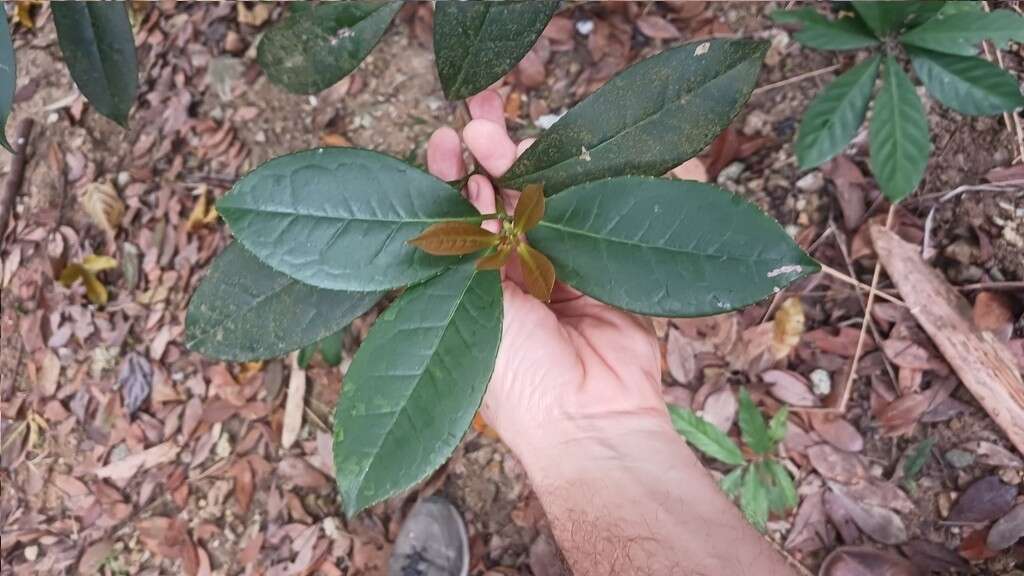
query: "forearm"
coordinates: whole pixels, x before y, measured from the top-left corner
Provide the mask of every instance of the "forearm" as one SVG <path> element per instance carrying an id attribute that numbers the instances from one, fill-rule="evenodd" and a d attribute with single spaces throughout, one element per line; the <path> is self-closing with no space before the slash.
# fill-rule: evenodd
<path id="1" fill-rule="evenodd" d="M 633 416 L 613 433 L 606 422 L 581 423 L 544 448 L 523 450 L 524 463 L 565 557 L 576 575 L 744 574 L 788 575 L 793 574 L 773 548 L 747 524 L 736 507 L 724 496 L 687 446 L 671 428 L 667 418 Z"/>

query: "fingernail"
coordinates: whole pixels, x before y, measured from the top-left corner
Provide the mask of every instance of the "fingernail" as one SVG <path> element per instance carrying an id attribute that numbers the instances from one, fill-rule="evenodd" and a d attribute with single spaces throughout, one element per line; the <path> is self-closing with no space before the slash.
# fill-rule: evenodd
<path id="1" fill-rule="evenodd" d="M 479 185 L 474 179 L 470 179 L 468 183 L 468 198 L 471 203 L 475 203 L 478 198 L 480 193 L 479 189 Z"/>

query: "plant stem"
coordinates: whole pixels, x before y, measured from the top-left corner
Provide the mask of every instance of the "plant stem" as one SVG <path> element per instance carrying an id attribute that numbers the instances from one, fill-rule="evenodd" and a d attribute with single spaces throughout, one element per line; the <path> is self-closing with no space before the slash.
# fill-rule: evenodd
<path id="1" fill-rule="evenodd" d="M 819 263 L 821 267 L 821 271 L 837 279 L 866 291 L 870 294 L 878 297 L 905 308 L 906 304 L 901 300 L 884 292 L 880 291 L 857 280 L 841 272 L 826 265 Z"/>

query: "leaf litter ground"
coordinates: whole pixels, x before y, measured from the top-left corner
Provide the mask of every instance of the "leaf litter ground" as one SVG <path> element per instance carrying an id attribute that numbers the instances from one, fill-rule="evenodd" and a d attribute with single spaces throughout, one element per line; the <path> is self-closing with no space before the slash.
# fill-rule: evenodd
<path id="1" fill-rule="evenodd" d="M 198 278 L 228 239 L 208 208 L 243 171 L 271 157 L 316 145 L 359 145 L 421 163 L 428 134 L 457 117 L 456 107 L 444 100 L 432 69 L 429 7 L 407 7 L 369 60 L 352 76 L 313 99 L 285 94 L 269 85 L 254 62 L 253 40 L 280 9 L 227 5 L 180 8 L 152 5 L 137 14 L 143 106 L 137 105 L 125 132 L 87 108 L 60 70 L 48 9 L 35 8 L 36 31 L 16 30 L 20 77 L 13 126 L 30 115 L 37 120 L 16 223 L 4 244 L 0 363 L 3 439 L 0 497 L 3 574 L 101 570 L 105 573 L 243 573 L 254 570 L 362 574 L 382 573 L 390 543 L 415 497 L 438 492 L 454 501 L 469 523 L 474 574 L 554 574 L 559 566 L 541 510 L 517 461 L 486 430 L 470 432 L 450 464 L 411 495 L 380 504 L 352 522 L 343 521 L 331 474 L 329 423 L 342 376 L 316 362 L 306 373 L 306 400 L 301 427 L 289 449 L 281 446 L 290 363 L 214 364 L 183 348 L 184 309 Z M 1021 461 L 1006 439 L 956 378 L 911 316 L 889 303 L 878 303 L 873 314 L 880 341 L 869 338 L 849 407 L 842 418 L 806 414 L 793 416 L 784 454 L 800 485 L 800 508 L 769 523 L 770 536 L 812 570 L 840 544 L 868 543 L 937 569 L 1005 573 L 1021 555 L 1020 544 L 1000 552 L 989 548 L 989 523 L 964 523 L 956 518 L 1007 518 L 996 532 L 1004 541 L 1021 481 Z M 864 311 L 852 288 L 820 275 L 790 289 L 770 311 L 768 303 L 712 320 L 656 322 L 665 350 L 665 398 L 735 433 L 736 390 L 745 383 L 761 406 L 773 412 L 779 401 L 827 404 L 829 391 L 841 388 Z M 528 137 L 629 63 L 678 42 L 735 33 L 772 40 L 761 87 L 854 60 L 802 49 L 766 20 L 764 6 L 684 4 L 577 6 L 560 11 L 543 38 L 506 82 L 507 116 L 516 135 Z M 859 136 L 843 160 L 806 175 L 797 172 L 791 144 L 796 122 L 810 98 L 833 72 L 757 92 L 743 113 L 701 159 L 712 179 L 761 205 L 827 264 L 869 282 L 874 258 L 864 223 L 885 214 L 866 169 L 866 138 Z M 927 216 L 935 208 L 928 241 L 934 263 L 954 286 L 1021 281 L 1022 198 L 1017 191 L 968 191 L 943 202 L 940 195 L 958 186 L 1001 179 L 1014 158 L 1013 142 L 999 118 L 966 119 L 929 105 L 935 151 L 922 190 L 898 213 L 894 229 L 910 242 L 924 243 Z M 1019 359 L 1023 354 L 1020 290 L 968 290 L 977 321 L 1009 340 Z M 61 288 L 53 281 L 66 264 L 95 253 L 114 256 L 121 267 L 101 276 L 112 296 L 104 309 L 91 307 L 81 287 Z M 125 207 L 114 240 L 78 201 L 88 184 L 112 183 Z M 355 322 L 345 341 L 344 370 L 376 315 L 375 310 Z M 918 473 L 905 463 L 928 438 Z M 1021 59 L 1006 53 L 1007 66 L 1020 71 Z"/>

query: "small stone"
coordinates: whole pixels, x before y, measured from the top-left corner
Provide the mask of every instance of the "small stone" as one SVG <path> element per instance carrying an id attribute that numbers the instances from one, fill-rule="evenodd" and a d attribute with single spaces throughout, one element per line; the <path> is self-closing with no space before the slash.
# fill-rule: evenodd
<path id="1" fill-rule="evenodd" d="M 719 185 L 729 182 L 735 182 L 744 171 L 746 166 L 741 162 L 733 162 L 720 171 L 716 180 Z"/>
<path id="2" fill-rule="evenodd" d="M 224 40 L 224 50 L 229 53 L 235 55 L 241 54 L 245 49 L 245 45 L 240 35 L 234 31 L 228 31 Z"/>
<path id="3" fill-rule="evenodd" d="M 1007 468 L 1002 468 L 998 470 L 997 474 L 1002 481 L 1007 484 L 1016 486 L 1021 484 L 1024 476 L 1024 471 L 1019 469 Z"/>
<path id="4" fill-rule="evenodd" d="M 586 36 L 590 34 L 593 30 L 595 25 L 593 21 L 594 20 L 584 19 L 576 22 L 575 25 L 576 30 L 580 35 Z"/>
<path id="5" fill-rule="evenodd" d="M 123 188 L 127 186 L 131 181 L 131 176 L 129 172 L 125 171 L 122 171 L 117 174 L 116 183 L 119 188 Z"/>
<path id="6" fill-rule="evenodd" d="M 769 120 L 766 114 L 759 110 L 753 110 L 748 113 L 744 120 L 743 133 L 747 135 L 755 135 L 764 133 L 767 126 L 769 126 Z"/>
<path id="7" fill-rule="evenodd" d="M 956 449 L 951 449 L 945 453 L 944 458 L 950 465 L 957 469 L 965 468 L 975 462 L 975 454 L 964 450 Z"/>
<path id="8" fill-rule="evenodd" d="M 217 456 L 222 459 L 231 455 L 232 447 L 230 437 L 228 433 L 222 433 L 216 443 L 214 451 Z"/>
<path id="9" fill-rule="evenodd" d="M 954 242 L 945 248 L 943 252 L 945 256 L 952 259 L 965 264 L 971 264 L 978 260 L 980 251 L 979 247 L 963 239 Z"/>
<path id="10" fill-rule="evenodd" d="M 816 193 L 822 191 L 825 185 L 824 177 L 820 171 L 812 171 L 799 179 L 796 183 L 796 186 L 798 190 L 809 193 Z"/>
<path id="11" fill-rule="evenodd" d="M 39 550 L 38 546 L 33 545 L 25 548 L 24 553 L 26 560 L 33 562 L 38 558 Z"/>
<path id="12" fill-rule="evenodd" d="M 821 368 L 819 368 L 812 371 L 809 376 L 812 386 L 812 390 L 814 394 L 820 397 L 825 397 L 830 394 L 832 386 L 831 376 L 829 372 Z"/>

